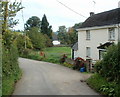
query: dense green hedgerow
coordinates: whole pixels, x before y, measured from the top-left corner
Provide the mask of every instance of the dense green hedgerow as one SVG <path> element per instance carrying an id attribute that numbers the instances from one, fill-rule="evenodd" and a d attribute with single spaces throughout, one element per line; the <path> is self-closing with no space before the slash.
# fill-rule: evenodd
<path id="1" fill-rule="evenodd" d="M 97 73 L 95 74 L 87 80 L 87 82 L 91 88 L 95 89 L 95 90 L 103 95 L 106 95 L 110 97 L 119 97 L 120 93 L 119 90 L 120 92 L 120 84 L 116 84 L 116 82 L 108 82 L 105 78 L 100 75 L 100 74 Z"/>
<path id="2" fill-rule="evenodd" d="M 106 95 L 110 97 L 119 97 L 120 93 L 119 90 L 120 92 L 120 46 L 119 42 L 116 46 L 115 44 L 111 46 L 107 49 L 107 51 L 105 55 L 104 54 L 103 60 L 97 62 L 95 66 L 97 74 L 96 74 L 87 80 L 87 83 L 93 88 L 102 94 Z"/>
<path id="3" fill-rule="evenodd" d="M 119 45 L 115 45 L 111 46 L 107 49 L 107 52 L 104 56 L 103 60 L 96 63 L 96 66 L 95 66 L 98 73 L 104 77 L 109 81 L 114 81 L 119 82 L 120 78 L 120 64 L 119 60 L 120 62 L 119 57 L 120 55 L 119 48 L 120 43 Z"/>
<path id="4" fill-rule="evenodd" d="M 18 64 L 18 52 L 16 44 L 13 42 L 13 36 L 11 32 L 9 31 L 4 34 L 2 44 L 3 42 L 2 49 L 2 95 L 11 95 L 12 91 L 13 93 L 15 83 L 16 83 L 19 78 L 20 80 L 21 72 L 21 71 Z"/>

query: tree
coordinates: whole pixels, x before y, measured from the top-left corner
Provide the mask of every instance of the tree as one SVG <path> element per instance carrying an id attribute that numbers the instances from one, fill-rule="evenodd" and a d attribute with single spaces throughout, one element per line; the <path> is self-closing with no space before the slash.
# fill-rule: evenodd
<path id="1" fill-rule="evenodd" d="M 68 31 L 65 29 L 68 29 L 64 26 L 59 26 L 58 34 L 59 33 L 66 33 Z"/>
<path id="2" fill-rule="evenodd" d="M 12 27 L 11 28 L 15 26 L 18 22 L 18 20 L 14 20 L 14 16 L 15 17 L 17 12 L 18 12 L 25 7 L 21 7 L 21 3 L 17 2 L 9 3 L 11 2 L 6 1 L 2 1 L 1 6 L 2 4 L 2 8 L 1 15 L 3 16 L 3 20 L 2 33 L 3 34 L 8 27 Z M 0 2 L 1 2 L 1 1 L 0 0 Z M 9 18 L 8 19 L 8 17 L 9 17 Z"/>
<path id="3" fill-rule="evenodd" d="M 80 23 L 76 23 L 73 27 L 74 29 L 78 29 L 82 26 L 82 22 Z"/>
<path id="4" fill-rule="evenodd" d="M 52 47 L 53 46 L 52 41 L 48 36 L 49 35 L 44 34 L 44 38 L 46 39 L 46 44 L 45 42 L 46 47 Z"/>
<path id="5" fill-rule="evenodd" d="M 33 47 L 32 43 L 29 37 L 21 34 L 20 32 L 14 32 L 14 41 L 17 46 L 18 50 L 18 53 L 21 55 L 23 52 L 25 48 L 25 42 L 26 40 L 26 45 L 28 49 L 32 49 Z"/>
<path id="6" fill-rule="evenodd" d="M 35 27 L 31 28 L 28 32 L 27 30 L 27 34 L 31 40 L 32 44 L 33 44 L 33 48 L 37 50 L 40 50 L 44 48 L 45 46 L 46 40 L 43 34 L 39 32 L 39 28 Z"/>
<path id="7" fill-rule="evenodd" d="M 66 27 L 64 26 L 60 26 L 59 29 L 58 34 L 58 38 L 61 42 L 63 44 L 71 46 L 75 44 L 78 40 L 78 36 L 77 32 L 74 27 L 69 27 L 68 31 L 66 31 Z"/>
<path id="8" fill-rule="evenodd" d="M 44 15 L 42 19 L 41 26 L 41 33 L 48 35 L 49 38 L 52 39 L 52 34 L 53 30 L 52 32 L 52 26 L 49 26 L 49 21 L 48 23 L 47 18 L 45 14 Z"/>
<path id="9" fill-rule="evenodd" d="M 34 27 L 36 27 L 40 29 L 41 22 L 39 17 L 36 16 L 32 16 L 32 17 L 28 19 L 25 25 L 25 29 L 28 30 L 29 30 Z"/>
<path id="10" fill-rule="evenodd" d="M 2 80 L 4 83 L 2 85 L 2 95 L 11 95 L 11 93 L 13 89 L 14 84 L 20 77 L 21 70 L 20 69 L 18 63 L 18 53 L 16 45 L 14 42 L 13 32 L 9 30 L 9 27 L 12 27 L 10 26 L 9 25 L 9 21 L 8 23 L 9 19 L 10 19 L 15 17 L 18 11 L 22 10 L 21 3 L 15 2 L 11 4 L 8 2 L 0 1 L 0 4 L 2 4 L 2 11 L 0 12 L 3 17 L 0 20 L 2 20 L 2 25 L 3 23 L 2 28 L 2 60 L 3 58 L 2 63 Z M 14 25 L 16 24 L 14 23 L 10 25 L 12 25 L 13 28 L 13 24 Z M 5 88 L 8 87 L 10 88 Z M 1 83 L 0 85 L 1 87 Z"/>

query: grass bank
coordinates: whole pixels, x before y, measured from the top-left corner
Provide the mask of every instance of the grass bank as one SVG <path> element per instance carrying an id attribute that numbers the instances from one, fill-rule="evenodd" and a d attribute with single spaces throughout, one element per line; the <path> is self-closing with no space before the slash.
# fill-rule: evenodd
<path id="1" fill-rule="evenodd" d="M 119 94 L 120 96 L 120 91 L 119 93 L 120 89 L 120 84 L 113 82 L 108 82 L 105 78 L 100 75 L 96 73 L 97 74 L 95 74 L 88 79 L 87 80 L 87 84 L 92 88 L 101 94 L 106 96 L 107 97 L 120 97 Z"/>
<path id="2" fill-rule="evenodd" d="M 29 49 L 28 54 L 23 55 L 22 57 L 31 59 L 43 61 L 47 62 L 56 63 L 56 64 L 60 63 L 59 60 L 60 62 L 60 58 L 64 55 L 62 54 L 66 54 L 66 55 L 69 59 L 71 56 L 71 48 L 69 47 L 47 47 L 49 48 L 45 48 L 42 52 L 44 52 L 45 56 L 44 58 L 44 56 L 40 56 L 40 51 L 36 51 L 30 50 Z"/>
<path id="3" fill-rule="evenodd" d="M 12 75 L 7 77 L 7 76 L 2 79 L 2 95 L 11 95 L 13 93 L 15 85 L 18 80 L 20 80 L 20 79 L 22 75 L 22 70 L 21 70 L 15 75 L 17 76 Z"/>

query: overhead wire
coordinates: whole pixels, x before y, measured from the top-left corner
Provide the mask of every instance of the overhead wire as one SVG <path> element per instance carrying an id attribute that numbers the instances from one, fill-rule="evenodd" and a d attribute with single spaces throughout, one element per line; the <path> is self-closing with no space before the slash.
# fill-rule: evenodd
<path id="1" fill-rule="evenodd" d="M 83 18 L 87 18 L 87 17 L 79 13 L 66 5 L 58 0 L 56 0 L 56 1 L 71 11 L 79 15 L 80 16 L 85 17 Z"/>

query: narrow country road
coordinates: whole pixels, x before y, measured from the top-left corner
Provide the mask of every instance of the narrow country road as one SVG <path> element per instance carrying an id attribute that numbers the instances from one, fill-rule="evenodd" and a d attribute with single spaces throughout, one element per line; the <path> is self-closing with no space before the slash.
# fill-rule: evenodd
<path id="1" fill-rule="evenodd" d="M 63 66 L 50 63 L 45 62 L 37 61 L 21 58 L 19 58 L 19 61 L 20 67 L 23 71 L 23 75 L 21 80 L 16 84 L 15 90 L 13 94 L 14 95 L 100 95 L 87 86 L 85 82 L 80 82 L 80 80 L 82 80 L 86 79 L 86 74 L 83 74 L 77 71 L 69 69 L 69 68 Z"/>

